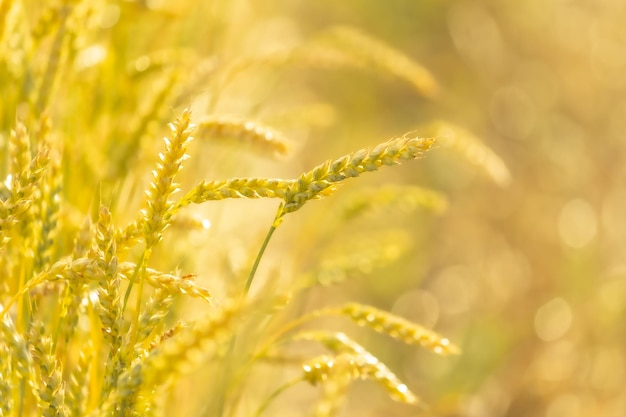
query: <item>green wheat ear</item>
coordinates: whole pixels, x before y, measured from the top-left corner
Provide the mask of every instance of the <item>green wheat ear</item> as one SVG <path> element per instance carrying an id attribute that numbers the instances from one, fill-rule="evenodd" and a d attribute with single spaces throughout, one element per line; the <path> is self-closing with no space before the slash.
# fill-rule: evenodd
<path id="1" fill-rule="evenodd" d="M 327 192 L 332 191 L 337 184 L 346 179 L 359 176 L 363 173 L 375 171 L 384 166 L 396 165 L 403 161 L 419 158 L 434 144 L 434 138 L 420 138 L 406 133 L 404 137 L 392 139 L 373 147 L 367 148 L 351 153 L 333 161 L 328 161 L 301 175 L 296 182 L 287 187 L 284 198 L 284 202 L 281 206 L 276 216 L 275 226 L 281 223 L 283 216 L 299 209 L 308 201 L 325 196 Z"/>

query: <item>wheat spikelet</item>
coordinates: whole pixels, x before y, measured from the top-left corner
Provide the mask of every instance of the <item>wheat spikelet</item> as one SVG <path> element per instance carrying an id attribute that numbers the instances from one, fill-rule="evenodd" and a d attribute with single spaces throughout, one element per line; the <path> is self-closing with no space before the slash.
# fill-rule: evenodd
<path id="1" fill-rule="evenodd" d="M 447 122 L 440 121 L 431 124 L 427 129 L 434 134 L 442 138 L 441 142 L 443 146 L 447 146 L 463 155 L 470 162 L 484 169 L 494 182 L 501 186 L 505 186 L 510 183 L 511 178 L 510 173 L 506 165 L 501 158 L 485 145 L 474 135 L 466 130 Z"/>
<path id="2" fill-rule="evenodd" d="M 366 326 L 371 328 L 380 333 L 383 333 L 400 340 L 408 344 L 416 344 L 424 347 L 440 355 L 457 354 L 460 352 L 459 348 L 450 342 L 449 340 L 434 332 L 407 320 L 376 308 L 355 303 L 351 303 L 339 309 L 333 310 L 334 312 L 348 317 L 361 326 Z"/>
<path id="3" fill-rule="evenodd" d="M 361 191 L 350 198 L 348 202 L 343 209 L 343 217 L 347 219 L 351 219 L 360 215 L 365 212 L 370 210 L 378 212 L 383 212 L 391 208 L 397 208 L 403 211 L 408 212 L 412 211 L 419 207 L 424 207 L 436 213 L 440 213 L 446 210 L 447 206 L 447 200 L 444 194 L 432 190 L 416 186 L 400 185 L 391 185 L 381 187 L 377 189 Z"/>
<path id="4" fill-rule="evenodd" d="M 338 26 L 320 34 L 313 44 L 327 45 L 332 48 L 338 48 L 338 51 L 349 56 L 354 56 L 356 63 L 368 68 L 374 68 L 385 74 L 389 74 L 408 81 L 417 92 L 427 97 L 432 97 L 436 95 L 439 89 L 436 81 L 429 71 L 400 52 L 381 41 L 353 27 Z"/>
<path id="5" fill-rule="evenodd" d="M 243 143 L 250 144 L 271 156 L 284 155 L 288 153 L 289 147 L 282 134 L 268 127 L 252 121 L 239 120 L 222 117 L 213 117 L 211 118 L 206 118 L 199 122 L 197 136 L 202 139 L 207 136 L 213 139 L 233 139 Z"/>
<path id="6" fill-rule="evenodd" d="M 198 204 L 212 200 L 219 200 L 229 198 L 284 198 L 287 190 L 292 185 L 294 181 L 290 180 L 257 178 L 233 178 L 228 180 L 218 181 L 203 181 L 187 193 L 176 205 L 177 208 L 183 207 L 193 203 Z"/>
<path id="7" fill-rule="evenodd" d="M 190 122 L 190 110 L 185 110 L 175 123 L 170 125 L 171 133 L 171 139 L 165 138 L 166 150 L 160 155 L 160 160 L 157 170 L 153 172 L 154 178 L 147 192 L 148 197 L 147 207 L 143 212 L 143 226 L 146 244 L 149 249 L 161 240 L 163 230 L 168 226 L 171 215 L 173 204 L 169 199 L 172 194 L 177 191 L 177 185 L 173 180 L 181 168 L 183 161 L 187 158 L 186 151 L 188 142 L 192 139 L 190 135 L 195 126 Z"/>
<path id="8" fill-rule="evenodd" d="M 286 214 L 297 210 L 310 200 L 319 197 L 321 193 L 331 187 L 336 183 L 351 177 L 356 177 L 363 173 L 378 170 L 381 166 L 397 164 L 404 160 L 416 159 L 432 146 L 434 139 L 414 137 L 408 135 L 390 140 L 373 147 L 367 148 L 351 153 L 333 161 L 328 161 L 301 175 L 298 180 L 288 187 L 284 199 L 284 203 L 277 215 L 278 221 Z"/>
<path id="9" fill-rule="evenodd" d="M 43 323 L 34 323 L 32 326 L 33 333 L 30 338 L 30 346 L 33 362 L 38 366 L 38 377 L 35 384 L 35 390 L 38 400 L 38 406 L 42 416 L 47 417 L 61 417 L 69 415 L 65 402 L 65 384 L 63 380 L 63 371 L 59 362 L 54 354 L 52 340 L 45 333 L 45 328 Z"/>

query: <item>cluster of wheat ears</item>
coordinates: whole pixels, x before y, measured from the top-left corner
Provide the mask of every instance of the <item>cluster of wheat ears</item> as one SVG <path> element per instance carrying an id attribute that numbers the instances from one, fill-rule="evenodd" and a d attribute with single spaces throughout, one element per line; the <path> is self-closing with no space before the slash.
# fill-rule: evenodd
<path id="1" fill-rule="evenodd" d="M 197 364 L 218 363 L 212 384 L 219 391 L 203 411 L 209 415 L 238 415 L 237 404 L 256 365 L 277 360 L 288 344 L 303 341 L 323 345 L 327 354 L 300 361 L 301 374 L 281 385 L 248 412 L 261 416 L 275 398 L 298 382 L 321 386 L 321 394 L 314 408 L 315 416 L 335 415 L 351 382 L 361 379 L 376 381 L 397 401 L 418 405 L 417 396 L 368 350 L 341 332 L 305 329 L 301 326 L 321 317 L 343 317 L 408 344 L 415 344 L 440 355 L 457 354 L 460 350 L 444 336 L 395 315 L 361 303 L 324 307 L 277 325 L 273 320 L 289 303 L 288 293 L 255 295 L 250 290 L 272 234 L 308 201 L 328 197 L 347 179 L 421 157 L 439 140 L 464 153 L 470 160 L 486 168 L 497 181 L 506 181 L 506 170 L 490 151 L 459 129 L 440 123 L 425 129 L 432 137 L 424 138 L 419 130 L 323 163 L 293 179 L 267 178 L 206 179 L 193 186 L 181 186 L 179 178 L 192 136 L 227 138 L 255 144 L 277 154 L 287 153 L 288 147 L 279 132 L 244 118 L 200 117 L 185 109 L 171 124 L 140 211 L 124 226 L 116 219 L 129 217 L 100 201 L 95 211 L 82 213 L 82 226 L 76 227 L 65 213 L 68 155 L 79 138 L 64 137 L 63 128 L 56 128 L 56 118 L 82 117 L 55 110 L 55 88 L 71 88 L 61 77 L 80 70 L 71 64 L 80 52 L 81 16 L 95 13 L 101 2 L 60 2 L 31 27 L 19 2 L 4 1 L 0 7 L 1 36 L 12 41 L 2 45 L 2 73 L 7 82 L 3 124 L 13 115 L 11 126 L 2 125 L 3 181 L 0 188 L 0 416 L 94 416 L 161 415 L 176 388 L 177 381 Z M 192 271 L 160 271 L 151 267 L 153 255 L 171 225 L 183 218 L 187 206 L 231 198 L 262 198 L 278 200 L 276 215 L 239 292 L 220 298 L 196 281 Z M 430 93 L 436 87 L 430 75 L 402 54 L 357 31 L 339 27 L 294 50 L 227 63 L 215 77 L 222 82 L 250 65 L 282 65 L 295 62 L 328 66 L 372 66 L 411 82 L 419 92 Z M 138 118 L 136 132 L 118 139 L 121 150 L 113 164 L 127 164 L 140 150 L 150 121 L 157 119 L 158 109 L 172 91 L 169 81 Z M 382 189 L 377 197 L 390 202 L 401 200 L 436 205 L 436 194 L 416 187 L 399 186 Z M 204 312 L 191 322 L 183 321 L 175 307 L 187 296 L 204 300 Z M 256 340 L 241 333 L 251 321 L 272 331 L 259 331 Z M 352 207 L 357 211 L 376 198 L 367 196 Z M 180 74 L 166 69 L 164 79 L 177 81 Z M 22 59 L 24 55 L 45 58 Z M 159 70 L 155 56 L 150 61 Z M 179 186 L 188 191 L 178 195 Z"/>

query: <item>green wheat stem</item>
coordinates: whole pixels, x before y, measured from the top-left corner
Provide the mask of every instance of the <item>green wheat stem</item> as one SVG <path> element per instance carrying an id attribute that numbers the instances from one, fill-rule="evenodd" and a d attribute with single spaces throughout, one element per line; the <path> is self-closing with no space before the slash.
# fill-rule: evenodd
<path id="1" fill-rule="evenodd" d="M 287 382 L 275 390 L 263 403 L 258 409 L 256 413 L 255 412 L 255 417 L 260 417 L 273 401 L 276 398 L 285 391 L 290 388 L 303 381 L 303 377 L 299 377 L 294 379 Z"/>
<path id="2" fill-rule="evenodd" d="M 255 261 L 251 270 L 248 277 L 244 290 L 243 296 L 246 297 L 248 293 L 252 283 L 255 276 L 262 257 L 265 251 L 272 236 L 276 229 L 276 225 L 274 223 L 268 231 L 266 235 L 262 245 L 256 257 Z"/>

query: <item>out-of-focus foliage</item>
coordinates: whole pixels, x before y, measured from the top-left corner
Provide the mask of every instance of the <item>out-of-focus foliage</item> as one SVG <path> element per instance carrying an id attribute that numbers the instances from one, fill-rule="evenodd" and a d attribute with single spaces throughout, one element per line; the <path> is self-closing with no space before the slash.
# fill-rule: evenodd
<path id="1" fill-rule="evenodd" d="M 64 203 L 51 258 L 71 253 L 88 212 L 95 223 L 100 203 L 111 207 L 117 227 L 128 224 L 141 209 L 167 124 L 189 106 L 200 125 L 179 182 L 185 191 L 202 179 L 223 180 L 234 177 L 296 177 L 318 163 L 413 129 L 418 136 L 441 135 L 454 126 L 462 146 L 439 146 L 423 161 L 342 185 L 333 197 L 312 203 L 280 226 L 264 256 L 251 294 L 269 296 L 302 289 L 283 314 L 286 321 L 312 309 L 354 300 L 379 307 L 441 332 L 461 346 L 462 356 L 440 358 L 367 332 L 351 334 L 429 405 L 423 415 L 458 416 L 621 416 L 626 408 L 626 361 L 622 326 L 626 312 L 626 160 L 624 80 L 626 65 L 626 6 L 620 0 L 520 1 L 489 0 L 287 1 L 94 0 L 72 1 L 0 0 L 0 139 L 3 179 L 11 162 L 7 144 L 17 118 L 63 153 L 63 184 L 47 184 L 48 189 L 62 188 Z M 276 208 L 271 201 L 226 200 L 185 208 L 151 258 L 150 268 L 192 271 L 217 300 L 239 293 Z M 298 365 L 320 353 L 301 340 L 288 358 L 269 355 L 267 363 L 255 370 L 229 412 L 233 415 L 253 415 L 260 402 L 300 371 Z M 194 415 L 206 411 L 220 392 L 216 363 L 207 363 L 174 388 L 167 414 Z M 343 415 L 374 416 L 415 416 L 415 408 L 389 401 L 384 391 L 372 384 L 353 385 Z M 297 386 L 269 403 L 265 415 L 292 416 L 313 410 L 310 388 Z M 203 314 L 206 304 L 173 305 L 179 315 L 190 320 Z M 258 317 L 237 337 L 239 346 L 258 342 Z M 338 317 L 322 317 L 319 322 L 329 331 L 346 330 Z M 231 142 L 211 140 L 239 123 L 244 127 Z M 503 159 L 508 170 L 483 149 L 469 146 L 482 140 Z M 52 124 L 50 136 L 40 116 L 45 109 Z M 359 365 L 354 358 L 342 356 L 342 366 Z M 404 190 L 398 199 L 384 190 Z M 18 290 L 2 284 L 0 294 Z M 379 47 L 391 44 L 399 56 Z M 0 189 L 3 202 L 11 182 Z"/>

